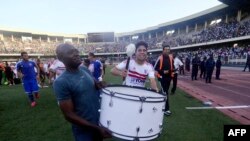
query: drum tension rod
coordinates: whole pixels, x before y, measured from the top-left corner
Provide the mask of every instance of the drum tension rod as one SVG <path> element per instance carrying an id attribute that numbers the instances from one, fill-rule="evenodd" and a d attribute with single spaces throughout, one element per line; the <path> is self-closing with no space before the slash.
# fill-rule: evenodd
<path id="1" fill-rule="evenodd" d="M 143 102 L 147 101 L 146 100 L 146 97 L 139 97 L 139 98 L 141 102 L 141 106 L 139 112 L 140 113 L 142 113 L 143 109 L 142 106 L 143 108 Z"/>
<path id="2" fill-rule="evenodd" d="M 115 94 L 115 92 L 111 91 L 110 94 L 112 98 Z"/>
<path id="3" fill-rule="evenodd" d="M 137 134 L 135 135 L 138 136 L 134 138 L 134 141 L 139 141 L 138 134 L 140 130 L 140 127 L 137 127 L 136 130 Z"/>
<path id="4" fill-rule="evenodd" d="M 165 112 L 165 104 L 162 108 L 162 112 Z"/>
<path id="5" fill-rule="evenodd" d="M 137 136 L 136 139 L 135 137 L 133 141 L 139 141 L 139 138 Z"/>
<path id="6" fill-rule="evenodd" d="M 147 97 L 140 97 L 140 101 L 145 102 Z"/>
<path id="7" fill-rule="evenodd" d="M 157 108 L 155 107 L 153 107 L 153 111 L 156 112 L 157 112 Z"/>
<path id="8" fill-rule="evenodd" d="M 113 103 L 112 99 L 115 94 L 116 93 L 112 91 L 110 92 L 111 98 L 109 104 L 110 107 L 113 107 Z"/>
<path id="9" fill-rule="evenodd" d="M 148 132 L 149 134 L 153 132 L 153 131 L 152 127 Z"/>
<path id="10" fill-rule="evenodd" d="M 107 121 L 108 130 L 111 123 L 111 121 L 109 120 L 107 120 Z"/>

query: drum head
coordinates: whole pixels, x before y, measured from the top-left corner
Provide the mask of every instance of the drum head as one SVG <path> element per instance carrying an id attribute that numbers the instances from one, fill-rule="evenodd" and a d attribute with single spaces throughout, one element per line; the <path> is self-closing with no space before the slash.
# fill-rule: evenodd
<path id="1" fill-rule="evenodd" d="M 106 94 L 110 95 L 114 94 L 113 96 L 115 97 L 127 99 L 132 100 L 136 100 L 141 101 L 142 99 L 140 98 L 146 98 L 145 101 L 146 102 L 161 101 L 165 101 L 166 99 L 166 97 L 162 94 L 156 92 L 152 90 L 138 87 L 133 87 L 121 85 L 112 85 L 107 87 L 102 90 L 104 94 Z"/>

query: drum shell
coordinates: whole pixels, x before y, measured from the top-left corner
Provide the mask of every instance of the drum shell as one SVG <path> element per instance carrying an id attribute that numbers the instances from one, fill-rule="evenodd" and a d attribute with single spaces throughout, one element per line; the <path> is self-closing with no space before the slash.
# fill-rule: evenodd
<path id="1" fill-rule="evenodd" d="M 139 138 L 139 140 L 151 140 L 158 137 L 162 130 L 163 119 L 164 115 L 163 111 L 165 106 L 166 97 L 155 92 L 146 89 L 123 86 L 111 86 L 102 90 L 101 97 L 100 124 L 108 129 L 112 132 L 114 136 L 123 139 L 130 140 L 134 140 L 135 138 Z M 141 100 L 146 97 L 145 101 Z"/>

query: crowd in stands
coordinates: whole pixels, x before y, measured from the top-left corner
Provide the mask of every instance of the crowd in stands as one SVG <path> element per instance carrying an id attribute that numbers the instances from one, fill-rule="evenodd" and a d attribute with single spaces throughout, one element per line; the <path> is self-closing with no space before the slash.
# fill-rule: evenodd
<path id="1" fill-rule="evenodd" d="M 21 38 L 16 38 L 12 40 L 12 38 L 10 37 L 5 37 L 4 40 L 0 41 L 0 52 L 6 54 L 13 54 L 18 53 L 18 54 L 23 51 L 26 51 L 32 54 L 32 53 L 37 54 L 51 54 L 54 52 L 56 44 L 58 43 L 54 42 L 49 42 L 37 40 L 30 40 L 22 41 Z"/>
<path id="2" fill-rule="evenodd" d="M 250 46 L 244 47 L 240 47 L 237 46 L 233 47 L 229 47 L 213 48 L 208 48 L 204 49 L 198 48 L 200 49 L 190 51 L 178 52 L 179 56 L 195 56 L 195 54 L 198 54 L 200 56 L 210 56 L 208 55 L 213 54 L 213 56 L 217 58 L 219 56 L 221 56 L 223 58 L 228 57 L 232 57 L 228 59 L 230 59 L 235 58 L 233 59 L 246 58 L 247 54 L 250 50 Z"/>
<path id="3" fill-rule="evenodd" d="M 183 33 L 178 35 L 176 32 L 171 35 L 164 35 L 150 38 L 146 37 L 144 39 L 149 45 L 149 49 L 156 49 L 161 47 L 156 44 L 163 42 L 163 41 L 167 43 L 172 47 L 201 43 L 214 41 L 233 38 L 238 37 L 250 35 L 250 20 L 245 20 L 241 22 L 231 21 L 227 23 L 221 22 L 214 25 L 211 25 L 206 28 L 199 31 L 186 34 Z M 9 54 L 18 53 L 18 54 L 22 51 L 26 51 L 31 54 L 48 54 L 55 55 L 55 46 L 63 41 L 50 41 L 50 42 L 42 40 L 37 39 L 29 40 L 24 41 L 20 38 L 4 37 L 4 40 L 0 40 L 0 54 Z M 128 39 L 124 40 L 120 40 L 119 42 L 111 43 L 84 43 L 72 42 L 79 50 L 81 54 L 91 52 L 98 53 L 125 52 L 125 46 L 132 42 L 132 43 L 142 39 L 133 40 Z M 228 54 L 232 55 L 232 51 L 227 47 L 219 50 L 223 54 Z M 237 48 L 237 55 L 242 54 L 242 50 L 245 48 Z"/>
<path id="4" fill-rule="evenodd" d="M 223 22 L 208 26 L 208 28 L 206 29 L 202 29 L 201 31 L 185 34 L 183 33 L 178 35 L 176 32 L 174 34 L 170 35 L 166 35 L 155 38 L 147 39 L 146 40 L 151 48 L 152 49 L 158 48 L 161 46 L 157 46 L 157 43 L 162 42 L 164 41 L 172 47 L 176 47 L 181 46 L 194 44 L 201 43 L 216 41 L 220 40 L 233 38 L 250 35 L 250 20 L 239 22 L 233 20 L 227 23 Z M 129 42 L 129 40 L 126 41 Z"/>

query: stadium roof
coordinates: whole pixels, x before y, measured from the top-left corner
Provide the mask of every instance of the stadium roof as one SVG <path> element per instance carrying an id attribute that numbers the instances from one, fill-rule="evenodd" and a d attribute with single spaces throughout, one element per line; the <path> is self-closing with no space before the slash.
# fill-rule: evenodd
<path id="1" fill-rule="evenodd" d="M 119 33 L 115 33 L 116 37 L 121 37 L 126 36 L 143 34 L 143 33 L 155 31 L 160 30 L 158 31 L 168 30 L 177 29 L 174 27 L 177 27 L 189 25 L 189 23 L 193 24 L 194 23 L 199 23 L 203 22 L 207 20 L 211 20 L 208 18 L 215 18 L 220 14 L 227 14 L 231 12 L 233 12 L 229 10 L 236 8 L 235 9 L 241 8 L 242 9 L 250 9 L 250 0 L 218 0 L 220 1 L 224 3 L 224 4 L 219 5 L 209 9 L 196 13 L 186 17 L 167 22 L 159 24 L 156 26 L 149 27 L 145 29 L 142 29 L 130 32 Z M 0 27 L 0 31 L 12 32 L 29 33 L 35 35 L 60 37 L 77 38 L 85 38 L 88 36 L 85 34 L 67 34 L 59 33 L 41 32 L 23 29 L 16 29 L 12 28 Z"/>
<path id="2" fill-rule="evenodd" d="M 238 8 L 239 7 L 243 9 L 249 9 L 250 7 L 250 1 L 248 0 L 218 0 L 221 2 L 225 4 L 231 6 L 229 7 L 234 7 Z"/>
<path id="3" fill-rule="evenodd" d="M 0 27 L 0 33 L 1 31 L 4 32 L 16 32 L 23 33 L 27 33 L 35 35 L 38 35 L 45 36 L 43 35 L 58 37 L 78 38 L 86 38 L 86 35 L 82 34 L 69 34 L 57 33 L 43 32 L 35 31 L 24 29 L 11 28 L 5 27 Z"/>
<path id="4" fill-rule="evenodd" d="M 175 20 L 168 22 L 160 24 L 156 26 L 150 27 L 145 29 L 133 31 L 133 32 L 117 33 L 118 38 L 119 36 L 123 36 L 134 35 L 146 32 L 158 29 L 159 28 L 168 26 L 177 24 L 183 22 L 193 19 L 201 17 L 206 15 L 223 9 L 228 7 L 227 5 L 223 4 L 216 6 L 212 8 L 205 10 L 189 16 Z"/>

